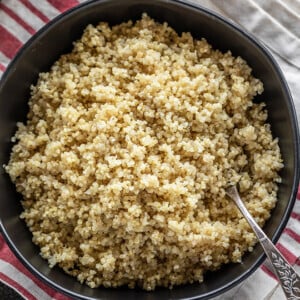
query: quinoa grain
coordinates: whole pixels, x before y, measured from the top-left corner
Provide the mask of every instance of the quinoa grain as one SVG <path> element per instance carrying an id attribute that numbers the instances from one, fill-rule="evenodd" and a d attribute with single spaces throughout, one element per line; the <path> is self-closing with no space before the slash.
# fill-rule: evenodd
<path id="1" fill-rule="evenodd" d="M 277 140 L 272 138 L 270 127 L 266 122 L 267 114 L 263 103 L 253 104 L 253 97 L 263 91 L 263 84 L 251 75 L 251 69 L 243 59 L 213 49 L 204 39 L 196 40 L 188 33 L 178 34 L 165 23 L 159 24 L 145 15 L 134 24 L 130 21 L 110 28 L 107 23 L 87 26 L 81 39 L 74 43 L 73 51 L 60 57 L 48 73 L 41 73 L 38 82 L 32 89 L 27 124 L 19 124 L 10 160 L 6 168 L 17 189 L 23 196 L 23 211 L 22 215 L 33 235 L 33 242 L 40 247 L 42 256 L 48 260 L 50 266 L 58 265 L 81 282 L 85 282 L 91 287 L 103 286 L 112 287 L 127 285 L 132 288 L 138 285 L 150 291 L 157 286 L 167 287 L 196 281 L 201 282 L 205 271 L 218 269 L 222 264 L 241 261 L 242 255 L 253 247 L 256 241 L 253 233 L 233 203 L 225 197 L 224 188 L 229 181 L 240 184 L 240 191 L 250 212 L 261 226 L 270 216 L 270 212 L 276 202 L 278 172 L 283 166 Z"/>

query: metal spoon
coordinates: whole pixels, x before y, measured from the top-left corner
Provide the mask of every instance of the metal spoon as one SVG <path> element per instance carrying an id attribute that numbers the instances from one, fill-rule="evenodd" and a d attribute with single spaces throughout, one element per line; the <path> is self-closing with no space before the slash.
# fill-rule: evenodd
<path id="1" fill-rule="evenodd" d="M 292 300 L 300 299 L 300 277 L 293 268 L 286 260 L 272 242 L 262 230 L 248 211 L 240 197 L 235 185 L 227 188 L 226 193 L 235 203 L 251 227 L 255 233 L 259 241 L 263 248 L 265 253 L 269 259 L 276 273 L 287 299 Z"/>

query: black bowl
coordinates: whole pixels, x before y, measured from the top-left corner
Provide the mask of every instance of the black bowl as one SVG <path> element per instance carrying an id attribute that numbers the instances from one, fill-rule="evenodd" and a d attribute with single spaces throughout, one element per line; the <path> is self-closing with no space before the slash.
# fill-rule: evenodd
<path id="1" fill-rule="evenodd" d="M 264 46 L 247 33 L 229 21 L 201 7 L 181 1 L 155 0 L 142 0 L 112 1 L 105 0 L 87 2 L 59 16 L 38 32 L 19 52 L 7 69 L 0 83 L 0 165 L 7 163 L 12 146 L 10 139 L 16 129 L 16 122 L 25 120 L 28 109 L 27 104 L 29 97 L 30 85 L 36 83 L 39 72 L 48 70 L 53 63 L 61 54 L 69 52 L 72 47 L 72 42 L 80 37 L 85 27 L 90 23 L 96 24 L 100 21 L 107 21 L 111 24 L 117 24 L 127 20 L 140 18 L 142 13 L 146 12 L 152 17 L 161 22 L 166 21 L 179 32 L 190 31 L 196 38 L 204 37 L 215 47 L 223 51 L 231 50 L 235 56 L 239 55 L 245 59 L 253 69 L 253 74 L 264 82 L 265 92 L 255 101 L 266 101 L 269 114 L 269 118 L 274 136 L 279 137 L 279 142 L 285 166 L 281 173 L 283 181 L 280 185 L 277 205 L 264 228 L 265 232 L 276 242 L 287 222 L 295 200 L 298 182 L 299 166 L 299 142 L 297 122 L 293 104 L 286 82 L 278 66 Z M 23 221 L 18 218 L 22 209 L 20 202 L 21 197 L 17 192 L 2 168 L 0 179 L 0 212 L 2 232 L 11 249 L 30 271 L 58 290 L 73 297 L 87 299 L 197 299 L 207 299 L 227 290 L 243 280 L 260 266 L 264 258 L 262 250 L 257 244 L 253 252 L 245 255 L 241 264 L 229 264 L 214 273 L 207 273 L 204 283 L 179 286 L 171 290 L 160 288 L 153 292 L 147 292 L 139 289 L 131 290 L 126 288 L 112 289 L 101 288 L 93 289 L 81 284 L 58 268 L 50 269 L 46 261 L 39 256 L 39 249 L 31 242 L 31 234 Z"/>

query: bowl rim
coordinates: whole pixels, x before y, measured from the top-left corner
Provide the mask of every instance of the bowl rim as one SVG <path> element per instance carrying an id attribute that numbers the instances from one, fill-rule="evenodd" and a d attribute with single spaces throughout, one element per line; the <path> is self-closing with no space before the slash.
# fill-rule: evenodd
<path id="1" fill-rule="evenodd" d="M 299 129 L 296 112 L 292 96 L 285 78 L 281 69 L 268 48 L 251 33 L 234 22 L 230 19 L 221 15 L 214 11 L 190 0 L 156 0 L 152 2 L 158 4 L 174 2 L 180 5 L 189 7 L 199 11 L 209 16 L 217 19 L 235 31 L 241 34 L 258 48 L 259 48 L 274 68 L 279 77 L 282 87 L 288 98 L 287 107 L 290 114 L 293 127 L 293 144 L 295 159 L 295 175 L 293 181 L 291 194 L 281 221 L 279 225 L 276 229 L 271 239 L 275 243 L 277 242 L 288 221 L 296 200 L 300 175 L 300 144 Z M 0 80 L 0 90 L 5 83 L 9 75 L 13 70 L 14 66 L 22 56 L 24 51 L 30 48 L 31 44 L 43 34 L 47 32 L 57 22 L 85 7 L 95 3 L 116 2 L 119 0 L 89 0 L 73 7 L 58 15 L 43 26 L 25 42 L 15 55 L 8 65 Z M 0 218 L 0 231 L 11 250 L 22 263 L 30 272 L 44 283 L 65 295 L 81 299 L 91 300 L 96 299 L 69 290 L 54 282 L 29 263 L 12 241 L 3 224 Z M 230 282 L 212 291 L 208 291 L 205 295 L 201 296 L 201 299 L 207 299 L 224 293 L 243 281 L 258 269 L 265 259 L 267 255 L 261 254 L 256 260 L 251 267 L 238 276 Z M 199 296 L 191 296 L 183 299 L 200 299 Z M 143 4 L 143 1 L 139 1 L 139 4 Z"/>

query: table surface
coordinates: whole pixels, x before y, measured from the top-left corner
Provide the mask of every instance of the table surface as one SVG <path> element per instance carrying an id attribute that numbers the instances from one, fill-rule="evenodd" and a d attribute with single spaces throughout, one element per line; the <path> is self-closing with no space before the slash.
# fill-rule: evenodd
<path id="1" fill-rule="evenodd" d="M 23 300 L 24 298 L 19 295 L 16 291 L 0 282 L 0 299 L 9 300 Z"/>

